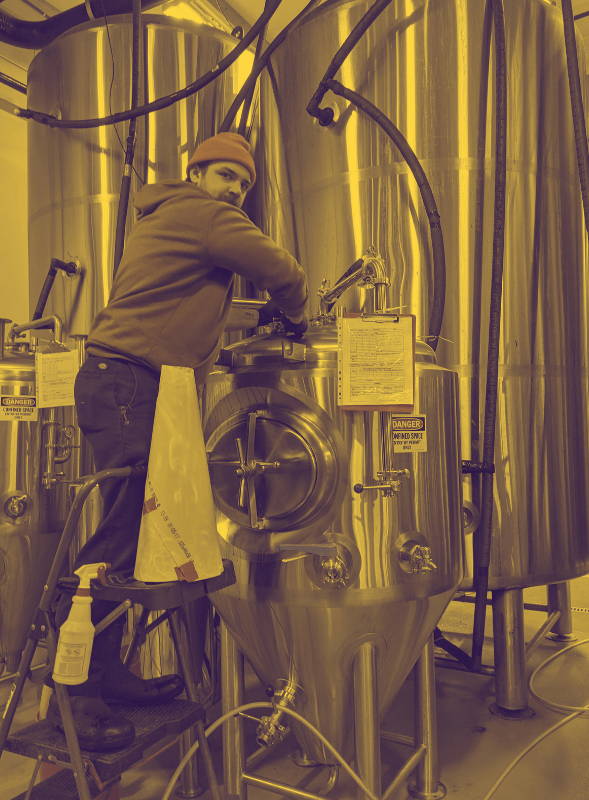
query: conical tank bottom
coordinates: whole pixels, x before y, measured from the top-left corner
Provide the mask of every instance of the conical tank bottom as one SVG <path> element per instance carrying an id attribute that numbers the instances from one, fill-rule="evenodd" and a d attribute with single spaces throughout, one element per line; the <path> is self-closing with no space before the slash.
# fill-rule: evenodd
<path id="1" fill-rule="evenodd" d="M 451 598 L 453 590 L 420 599 L 406 600 L 386 599 L 386 592 L 378 592 L 376 597 L 370 599 L 360 592 L 344 592 L 338 595 L 338 604 L 305 602 L 305 597 L 270 598 L 262 592 L 256 598 L 240 596 L 234 586 L 210 596 L 215 606 L 262 683 L 279 689 L 289 677 L 299 685 L 293 708 L 310 722 L 349 760 L 354 753 L 354 659 L 359 647 L 365 642 L 373 642 L 377 650 L 377 676 L 379 711 L 382 716 L 403 683 Z M 333 759 L 308 729 L 296 723 L 292 727 L 300 747 L 308 758 L 323 763 L 333 763 Z"/>

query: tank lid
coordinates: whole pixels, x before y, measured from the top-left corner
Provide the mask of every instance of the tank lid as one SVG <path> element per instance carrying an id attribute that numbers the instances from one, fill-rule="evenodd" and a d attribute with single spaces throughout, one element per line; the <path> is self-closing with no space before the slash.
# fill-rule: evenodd
<path id="1" fill-rule="evenodd" d="M 335 322 L 324 322 L 314 320 L 303 338 L 298 340 L 290 337 L 273 333 L 253 336 L 222 349 L 217 360 L 218 365 L 234 368 L 242 368 L 256 366 L 268 367 L 278 365 L 283 368 L 287 365 L 328 365 L 337 363 L 337 331 Z M 435 352 L 423 341 L 417 340 L 415 350 L 416 361 L 436 363 Z"/>

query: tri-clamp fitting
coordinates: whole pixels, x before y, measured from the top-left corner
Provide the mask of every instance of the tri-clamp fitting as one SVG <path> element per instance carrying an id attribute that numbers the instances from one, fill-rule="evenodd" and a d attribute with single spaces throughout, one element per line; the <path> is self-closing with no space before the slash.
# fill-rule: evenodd
<path id="1" fill-rule="evenodd" d="M 437 564 L 433 561 L 431 548 L 429 546 L 420 544 L 414 540 L 409 540 L 402 545 L 399 551 L 399 560 L 402 568 L 407 572 L 411 574 L 423 574 L 431 572 L 437 569 Z"/>

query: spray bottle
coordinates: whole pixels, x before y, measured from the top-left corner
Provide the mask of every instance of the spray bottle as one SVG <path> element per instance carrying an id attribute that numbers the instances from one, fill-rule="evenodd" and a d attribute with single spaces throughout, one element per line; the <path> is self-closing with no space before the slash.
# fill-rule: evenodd
<path id="1" fill-rule="evenodd" d="M 97 578 L 107 567 L 107 563 L 95 563 L 81 566 L 75 573 L 80 577 L 78 589 L 72 599 L 72 606 L 66 621 L 61 625 L 53 673 L 53 679 L 60 684 L 73 685 L 83 684 L 87 679 L 95 629 L 91 619 L 91 607 L 92 599 L 90 591 L 90 580 Z"/>

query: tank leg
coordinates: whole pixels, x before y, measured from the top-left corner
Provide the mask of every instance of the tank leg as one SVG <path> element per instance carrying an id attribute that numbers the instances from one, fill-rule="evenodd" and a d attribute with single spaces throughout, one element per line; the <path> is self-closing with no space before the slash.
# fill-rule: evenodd
<path id="1" fill-rule="evenodd" d="M 354 696 L 356 765 L 360 776 L 369 789 L 376 795 L 381 795 L 380 717 L 379 719 L 377 672 L 377 655 L 375 645 L 370 642 L 365 642 L 360 647 L 355 657 L 354 666 Z"/>
<path id="2" fill-rule="evenodd" d="M 534 712 L 528 707 L 528 691 L 527 687 L 523 611 L 523 589 L 509 589 L 493 591 L 492 595 L 496 702 L 489 708 L 493 713 L 507 718 L 516 719 L 532 716 Z"/>
<path id="3" fill-rule="evenodd" d="M 415 694 L 415 715 L 416 723 L 415 740 L 416 746 L 424 745 L 426 749 L 425 755 L 415 771 L 416 781 L 408 787 L 410 796 L 422 800 L 438 800 L 446 796 L 446 787 L 440 781 L 438 750 L 437 712 L 433 638 L 432 634 L 424 647 L 421 655 L 414 668 Z"/>
<path id="4" fill-rule="evenodd" d="M 187 695 L 190 700 L 197 700 L 196 689 L 192 677 L 193 673 L 189 650 L 186 640 L 186 631 L 178 620 L 177 611 L 169 617 L 170 629 L 177 655 L 180 672 L 185 682 Z M 176 796 L 185 800 L 191 800 L 204 792 L 199 783 L 198 776 L 198 753 L 195 753 L 186 766 L 181 776 L 181 789 L 177 789 Z M 181 758 L 195 742 L 195 729 L 190 729 L 181 734 L 179 751 Z"/>
<path id="5" fill-rule="evenodd" d="M 556 641 L 574 641 L 578 638 L 573 634 L 571 603 L 570 584 L 569 580 L 561 583 L 549 584 L 547 588 L 549 613 L 559 611 L 561 615 L 551 632 L 546 637 Z"/>
<path id="6" fill-rule="evenodd" d="M 242 720 L 238 717 L 229 720 L 222 728 L 223 746 L 223 766 L 225 793 L 227 800 L 246 800 L 247 794 L 247 787 L 242 777 L 245 767 L 245 762 Z M 244 689 L 244 659 L 224 622 L 221 622 L 220 628 L 221 642 L 221 677 L 222 715 L 243 703 Z"/>

